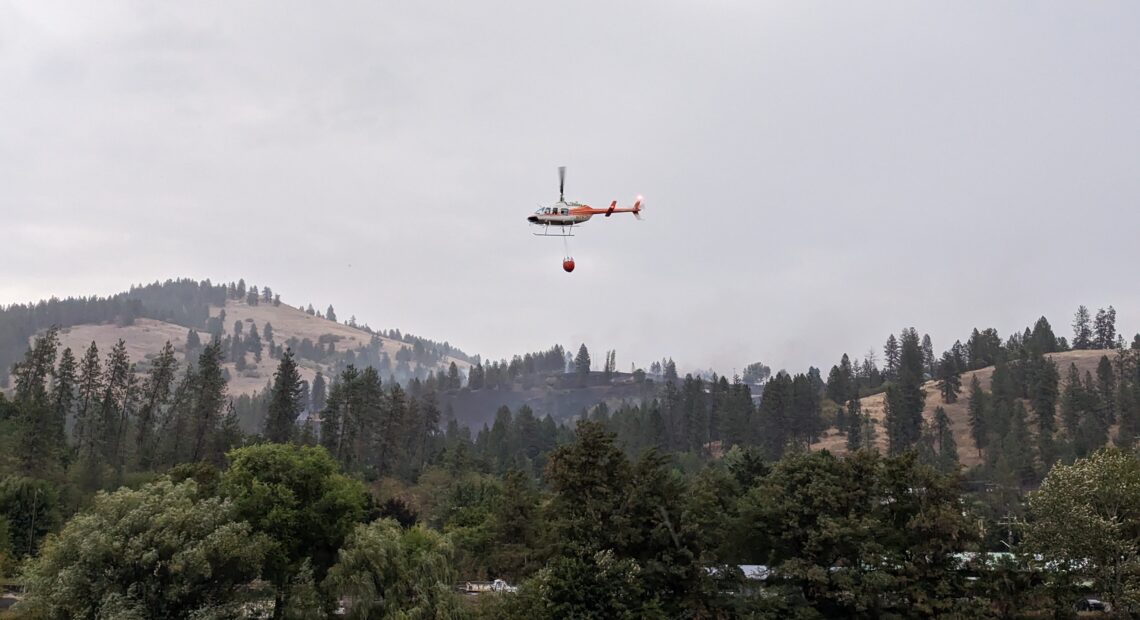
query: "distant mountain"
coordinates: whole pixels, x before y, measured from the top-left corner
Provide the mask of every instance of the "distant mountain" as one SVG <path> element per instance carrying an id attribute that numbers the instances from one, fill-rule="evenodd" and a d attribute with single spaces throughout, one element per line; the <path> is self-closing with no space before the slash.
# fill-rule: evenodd
<path id="1" fill-rule="evenodd" d="M 477 360 L 445 343 L 437 343 L 394 330 L 380 332 L 327 319 L 318 314 L 282 303 L 268 289 L 185 280 L 174 280 L 139 287 L 105 298 L 55 298 L 28 305 L 20 304 L 0 309 L 0 367 L 8 369 L 20 359 L 34 336 L 51 326 L 60 326 L 60 348 L 70 347 L 78 358 L 94 342 L 103 356 L 122 338 L 133 361 L 142 373 L 168 340 L 175 347 L 178 359 L 185 360 L 191 331 L 202 344 L 216 336 L 226 342 L 230 395 L 254 394 L 270 381 L 277 364 L 275 353 L 289 346 L 297 356 L 304 378 L 311 381 L 319 370 L 331 378 L 348 364 L 376 366 L 385 380 L 393 377 L 399 381 L 426 377 L 429 372 L 446 373 L 452 363 L 463 373 Z M 198 355 L 191 343 L 190 358 Z M 260 361 L 254 348 L 260 346 Z"/>
<path id="2" fill-rule="evenodd" d="M 455 364 L 461 386 L 436 383 L 440 402 L 460 423 L 477 429 L 494 421 L 496 410 L 505 405 L 514 411 L 526 404 L 541 418 L 548 414 L 563 422 L 600 403 L 636 402 L 655 394 L 654 382 L 635 381 L 633 375 L 616 373 L 607 382 L 599 371 L 592 374 L 585 387 L 579 385 L 577 375 L 566 374 L 566 353 L 561 347 L 483 365 L 481 359 L 449 345 L 394 330 L 378 330 L 329 319 L 310 307 L 304 309 L 284 303 L 269 289 L 237 283 L 215 284 L 209 281 L 172 280 L 133 287 L 129 291 L 108 297 L 54 299 L 0 308 L 0 367 L 9 370 L 23 356 L 33 338 L 52 326 L 59 326 L 60 350 L 69 347 L 78 359 L 94 341 L 102 359 L 121 338 L 139 374 L 145 372 L 167 341 L 171 343 L 180 362 L 196 359 L 201 347 L 215 337 L 223 341 L 230 397 L 255 396 L 269 385 L 284 347 L 293 349 L 303 378 L 311 383 L 319 371 L 331 382 L 348 365 L 376 367 L 384 382 L 426 380 L 429 374 L 446 378 Z M 474 382 L 466 380 L 474 368 L 481 379 Z M 0 379 L 7 382 L 9 375 L 4 371 Z"/>

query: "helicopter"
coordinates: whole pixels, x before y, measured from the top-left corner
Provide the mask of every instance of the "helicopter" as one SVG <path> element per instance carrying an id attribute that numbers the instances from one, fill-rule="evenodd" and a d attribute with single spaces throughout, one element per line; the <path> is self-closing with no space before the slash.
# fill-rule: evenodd
<path id="1" fill-rule="evenodd" d="M 631 208 L 618 208 L 616 199 L 606 208 L 594 208 L 585 204 L 565 200 L 564 190 L 566 167 L 561 165 L 558 169 L 559 175 L 559 201 L 549 206 L 541 206 L 531 215 L 526 218 L 528 222 L 542 227 L 542 232 L 532 233 L 536 236 L 552 236 L 565 238 L 573 236 L 573 227 L 581 225 L 588 221 L 595 215 L 603 215 L 608 218 L 615 213 L 632 213 L 637 219 L 641 220 L 641 212 L 644 208 L 644 198 L 638 195 Z M 566 272 L 572 272 L 575 266 L 574 259 L 570 257 L 567 247 L 567 256 L 563 262 L 563 267 Z"/>
<path id="2" fill-rule="evenodd" d="M 643 197 L 639 196 L 635 199 L 633 206 L 629 208 L 618 208 L 616 199 L 606 208 L 593 208 L 588 205 L 576 202 L 566 202 L 564 194 L 565 166 L 558 167 L 560 183 L 560 197 L 558 202 L 550 206 L 541 207 L 526 219 L 532 224 L 543 226 L 543 231 L 535 234 L 537 236 L 573 236 L 572 227 L 586 222 L 594 215 L 602 215 L 609 217 L 615 213 L 632 213 L 637 219 L 641 219 L 640 213 L 643 208 Z M 550 226 L 555 226 L 555 234 L 550 233 Z"/>

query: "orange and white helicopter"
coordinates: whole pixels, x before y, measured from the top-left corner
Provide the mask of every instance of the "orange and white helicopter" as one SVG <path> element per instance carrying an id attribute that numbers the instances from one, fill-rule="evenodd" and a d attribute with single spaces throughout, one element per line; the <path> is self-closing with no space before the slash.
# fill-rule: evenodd
<path id="1" fill-rule="evenodd" d="M 542 232 L 533 233 L 537 236 L 559 236 L 566 237 L 573 236 L 572 228 L 588 221 L 594 215 L 603 215 L 608 218 L 615 213 L 632 213 L 637 219 L 641 219 L 640 213 L 644 209 L 642 196 L 638 196 L 631 208 L 618 208 L 616 199 L 606 208 L 593 208 L 588 205 L 572 201 L 566 202 L 564 195 L 564 184 L 566 167 L 558 167 L 560 183 L 560 197 L 558 202 L 552 205 L 540 207 L 531 215 L 527 217 L 527 221 L 535 225 L 542 226 Z M 555 232 L 551 233 L 552 226 Z"/>

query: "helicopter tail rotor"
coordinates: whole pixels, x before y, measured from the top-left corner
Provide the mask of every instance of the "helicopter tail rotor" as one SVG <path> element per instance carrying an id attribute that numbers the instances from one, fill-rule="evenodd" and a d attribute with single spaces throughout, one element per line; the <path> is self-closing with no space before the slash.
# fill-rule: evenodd
<path id="1" fill-rule="evenodd" d="M 561 165 L 558 169 L 559 175 L 559 187 L 560 197 L 559 201 L 564 203 L 564 183 L 565 179 L 566 167 Z"/>
<path id="2" fill-rule="evenodd" d="M 645 208 L 644 198 L 639 195 L 636 199 L 634 203 L 632 211 L 636 219 L 640 220 L 643 219 L 641 213 Z"/>

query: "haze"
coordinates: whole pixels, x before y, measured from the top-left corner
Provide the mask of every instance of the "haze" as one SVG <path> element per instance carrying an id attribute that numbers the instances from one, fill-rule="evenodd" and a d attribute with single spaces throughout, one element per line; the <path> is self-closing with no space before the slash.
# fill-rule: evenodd
<path id="1" fill-rule="evenodd" d="M 843 351 L 860 355 L 906 325 L 930 333 L 939 352 L 977 326 L 1020 330 L 1044 312 L 1063 335 L 1077 305 L 1114 306 L 1126 340 L 1140 328 L 1140 292 L 1121 270 L 1137 263 L 1140 190 L 1140 4 L 1122 3 L 645 3 L 135 2 L 63 3 L 38 1 L 0 3 L 0 303 L 125 290 L 130 284 L 183 276 L 272 286 L 287 303 L 327 307 L 379 328 L 397 327 L 494 358 L 560 344 L 617 350 L 619 369 L 669 355 L 685 367 L 740 368 L 753 360 L 791 369 L 833 364 Z M 538 203 L 556 200 L 556 166 L 568 165 L 567 197 L 596 205 L 646 196 L 647 220 L 594 218 L 570 241 L 577 271 L 561 272 L 562 240 L 534 238 L 524 219 Z"/>

